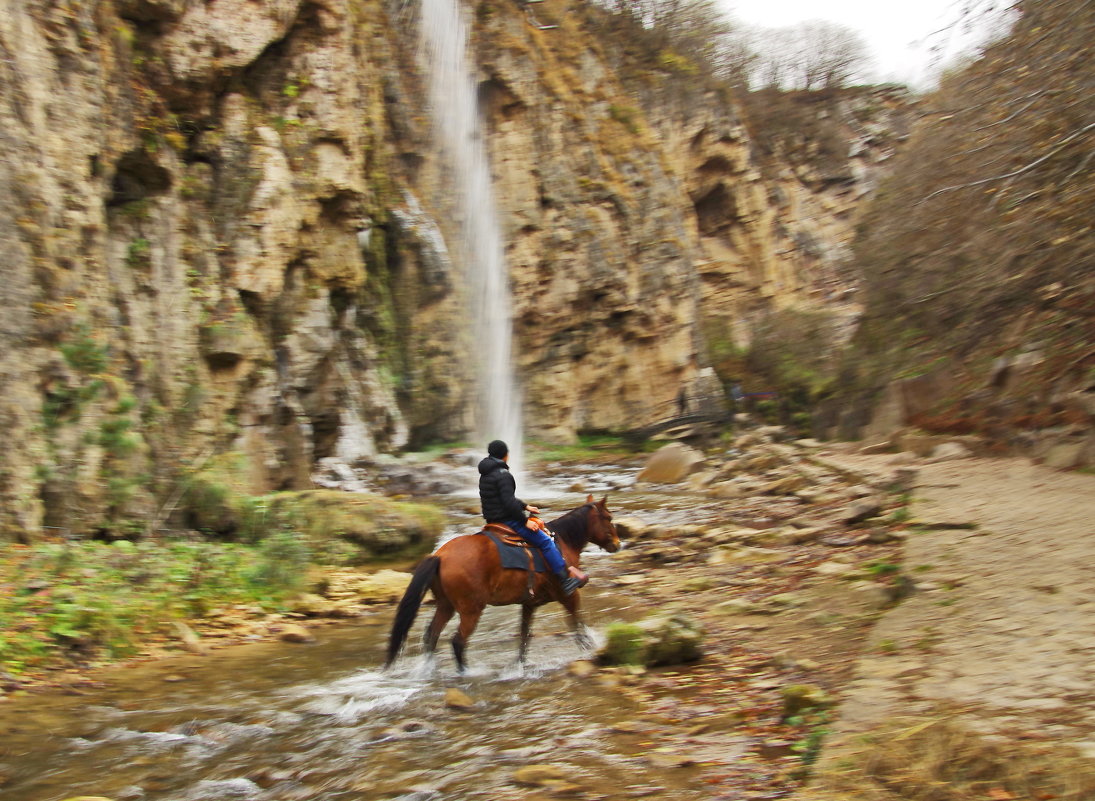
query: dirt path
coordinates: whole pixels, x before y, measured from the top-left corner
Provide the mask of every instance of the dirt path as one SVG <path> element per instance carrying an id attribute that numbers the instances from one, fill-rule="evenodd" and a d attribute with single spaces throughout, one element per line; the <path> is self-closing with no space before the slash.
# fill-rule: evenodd
<path id="1" fill-rule="evenodd" d="M 953 524 L 909 535 L 904 552 L 905 571 L 916 581 L 917 591 L 880 619 L 872 634 L 872 648 L 858 660 L 853 681 L 846 689 L 836 728 L 823 753 L 821 769 L 847 758 L 860 735 L 895 716 L 956 713 L 963 724 L 995 739 L 1047 741 L 1076 747 L 1084 756 L 1095 758 L 1095 513 L 1095 476 L 1054 471 L 1020 459 L 968 459 L 919 465 L 912 509 L 915 518 L 928 524 Z M 891 473 L 890 456 L 831 456 L 829 460 L 861 473 Z"/>

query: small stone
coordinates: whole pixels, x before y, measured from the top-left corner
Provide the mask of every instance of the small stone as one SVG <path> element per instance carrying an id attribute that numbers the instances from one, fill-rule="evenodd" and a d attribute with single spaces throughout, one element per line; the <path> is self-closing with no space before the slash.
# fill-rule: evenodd
<path id="1" fill-rule="evenodd" d="M 516 769 L 512 775 L 513 781 L 523 786 L 546 786 L 554 782 L 564 781 L 567 775 L 566 771 L 560 766 L 545 764 L 541 765 L 529 765 Z"/>
<path id="2" fill-rule="evenodd" d="M 475 709 L 475 701 L 468 695 L 462 691 L 456 688 L 447 688 L 445 695 L 445 703 L 448 708 L 464 711 Z"/>
<path id="3" fill-rule="evenodd" d="M 820 687 L 810 684 L 796 684 L 783 687 L 781 691 L 783 702 L 783 718 L 791 717 L 806 709 L 819 708 L 825 708 L 832 705 L 833 699 Z"/>
<path id="4" fill-rule="evenodd" d="M 841 514 L 838 519 L 843 523 L 848 524 L 852 524 L 866 520 L 879 514 L 882 508 L 881 503 L 876 499 L 872 498 L 857 501 L 849 505 Z"/>
<path id="5" fill-rule="evenodd" d="M 714 606 L 711 610 L 712 613 L 719 615 L 732 616 L 741 615 L 760 614 L 766 611 L 759 604 L 743 599 L 731 599 L 722 602 Z"/>
<path id="6" fill-rule="evenodd" d="M 568 665 L 567 669 L 569 674 L 578 678 L 587 678 L 597 672 L 597 666 L 590 661 L 586 660 L 576 660 Z"/>
<path id="7" fill-rule="evenodd" d="M 314 641 L 314 637 L 311 633 L 305 626 L 297 624 L 284 624 L 278 638 L 283 642 L 294 643 L 306 643 Z"/>
<path id="8" fill-rule="evenodd" d="M 946 442 L 935 447 L 931 453 L 930 461 L 937 462 L 968 458 L 973 455 L 969 449 L 960 443 L 954 442 Z"/>
<path id="9" fill-rule="evenodd" d="M 183 647 L 188 652 L 200 655 L 208 655 L 208 649 L 201 641 L 197 634 L 191 628 L 181 621 L 174 621 L 173 625 L 177 632 Z"/>

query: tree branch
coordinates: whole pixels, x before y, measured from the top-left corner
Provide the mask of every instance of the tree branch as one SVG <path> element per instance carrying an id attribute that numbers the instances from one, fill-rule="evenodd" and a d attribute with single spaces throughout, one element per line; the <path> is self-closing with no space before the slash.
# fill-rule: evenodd
<path id="1" fill-rule="evenodd" d="M 946 187 L 931 193 L 913 205 L 918 206 L 937 196 L 948 192 L 982 185 L 1019 176 L 1042 164 L 1072 142 L 1095 128 L 1095 123 L 1090 123 L 1059 142 L 1050 152 L 1030 163 L 1012 172 L 975 181 Z"/>

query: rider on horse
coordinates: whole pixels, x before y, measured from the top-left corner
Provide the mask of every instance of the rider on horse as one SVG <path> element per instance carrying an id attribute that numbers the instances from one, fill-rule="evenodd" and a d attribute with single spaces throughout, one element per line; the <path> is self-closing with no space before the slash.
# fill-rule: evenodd
<path id="1" fill-rule="evenodd" d="M 530 544 L 540 549 L 552 571 L 560 583 L 564 595 L 568 596 L 585 583 L 587 577 L 572 567 L 577 576 L 569 572 L 564 559 L 542 521 L 537 517 L 539 509 L 526 503 L 515 496 L 516 482 L 508 467 L 508 446 L 502 440 L 495 440 L 488 444 L 488 456 L 479 462 L 478 469 L 480 474 L 479 487 L 483 515 L 487 523 L 501 523 L 512 529 Z"/>

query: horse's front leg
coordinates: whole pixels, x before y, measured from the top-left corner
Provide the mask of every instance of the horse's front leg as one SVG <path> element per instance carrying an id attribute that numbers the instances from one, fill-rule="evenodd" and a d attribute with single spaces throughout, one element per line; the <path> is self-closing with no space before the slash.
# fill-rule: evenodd
<path id="1" fill-rule="evenodd" d="M 588 628 L 581 619 L 580 610 L 580 592 L 575 592 L 571 596 L 564 598 L 561 602 L 567 612 L 568 623 L 578 645 L 584 650 L 592 650 L 594 646 L 593 639 Z"/>
<path id="2" fill-rule="evenodd" d="M 519 648 L 518 660 L 523 666 L 526 662 L 527 650 L 531 634 L 531 626 L 535 607 L 527 604 L 522 606 L 521 623 L 520 627 Z"/>

